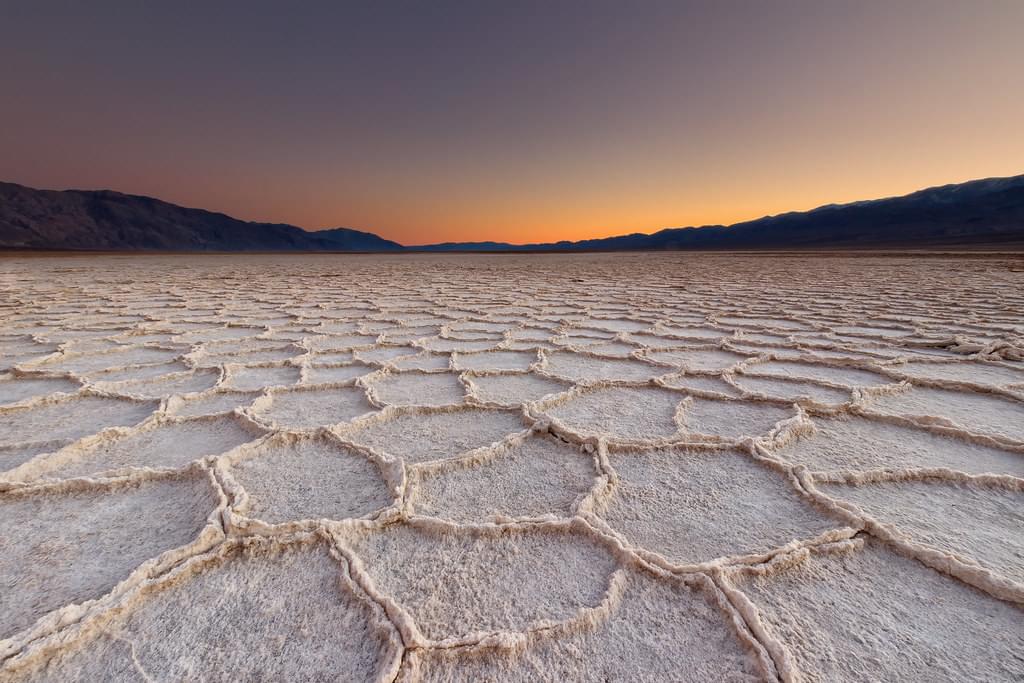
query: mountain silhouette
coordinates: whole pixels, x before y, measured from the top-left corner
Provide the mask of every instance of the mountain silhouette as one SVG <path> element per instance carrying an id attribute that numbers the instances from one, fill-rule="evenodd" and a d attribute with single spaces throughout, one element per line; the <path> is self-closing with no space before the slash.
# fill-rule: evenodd
<path id="1" fill-rule="evenodd" d="M 930 188 L 898 197 L 829 205 L 803 212 L 792 212 L 724 226 L 720 225 L 666 229 L 650 234 L 637 233 L 601 239 L 519 245 L 497 242 L 448 243 L 407 247 L 368 232 L 340 228 L 311 232 L 292 225 L 242 221 L 220 213 L 183 207 L 152 198 L 109 191 L 39 190 L 12 183 L 0 183 L 0 248 L 135 251 L 343 251 L 347 252 L 444 251 L 567 251 L 749 249 L 893 249 L 953 247 L 1024 247 L 1024 175 L 1012 177 L 984 179 Z"/>

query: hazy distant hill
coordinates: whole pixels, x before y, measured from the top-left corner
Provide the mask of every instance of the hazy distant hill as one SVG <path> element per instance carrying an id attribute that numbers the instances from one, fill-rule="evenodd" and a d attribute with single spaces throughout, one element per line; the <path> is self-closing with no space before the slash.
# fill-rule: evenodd
<path id="1" fill-rule="evenodd" d="M 793 212 L 725 226 L 666 229 L 650 235 L 640 233 L 587 241 L 521 245 L 493 242 L 449 243 L 407 248 L 369 233 L 342 228 L 311 233 L 291 225 L 244 222 L 219 213 L 181 207 L 151 198 L 106 191 L 43 191 L 8 183 L 0 183 L 0 247 L 89 250 L 348 251 L 493 251 L 854 248 L 910 248 L 971 246 L 1024 247 L 1024 175 L 931 188 L 900 197 L 824 206 L 807 212 Z"/>
<path id="2" fill-rule="evenodd" d="M 369 233 L 342 228 L 311 233 L 291 225 L 246 222 L 218 213 L 182 207 L 155 199 L 109 191 L 60 191 L 38 190 L 11 183 L 0 183 L 0 246 L 8 247 L 85 250 L 108 250 L 281 251 L 292 250 L 385 251 L 402 249 L 401 245 Z"/>
<path id="3" fill-rule="evenodd" d="M 432 245 L 421 249 L 436 251 L 622 250 L 683 249 L 850 248 L 1004 245 L 1024 246 L 1024 174 L 1015 177 L 986 179 L 930 188 L 899 197 L 823 206 L 810 211 L 788 213 L 725 226 L 707 226 L 696 228 L 670 228 L 649 235 L 638 233 L 602 239 L 517 246 L 492 242 Z"/>

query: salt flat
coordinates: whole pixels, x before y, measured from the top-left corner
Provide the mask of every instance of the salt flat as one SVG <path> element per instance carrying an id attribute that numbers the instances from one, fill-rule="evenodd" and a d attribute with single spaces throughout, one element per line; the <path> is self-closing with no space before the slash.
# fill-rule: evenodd
<path id="1" fill-rule="evenodd" d="M 866 256 L 862 255 L 539 254 L 535 255 L 6 256 L 0 267 L 0 681 L 356 680 L 379 681 L 733 681 L 1022 680 L 1024 668 L 1024 259 L 997 255 Z"/>

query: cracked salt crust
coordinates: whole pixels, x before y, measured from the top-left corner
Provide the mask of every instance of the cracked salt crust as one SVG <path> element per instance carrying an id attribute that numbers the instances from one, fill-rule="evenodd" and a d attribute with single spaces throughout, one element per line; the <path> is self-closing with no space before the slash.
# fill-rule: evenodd
<path id="1" fill-rule="evenodd" d="M 1024 275 L 1002 256 L 926 258 L 596 254 L 565 256 L 275 256 L 8 258 L 0 269 L 0 681 L 367 679 L 371 681 L 570 680 L 1020 680 L 1024 589 L 1019 500 L 1024 487 Z"/>

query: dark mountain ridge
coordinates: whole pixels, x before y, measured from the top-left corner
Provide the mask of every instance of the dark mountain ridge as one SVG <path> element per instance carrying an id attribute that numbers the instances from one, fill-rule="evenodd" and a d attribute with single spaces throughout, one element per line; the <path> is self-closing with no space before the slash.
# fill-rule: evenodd
<path id="1" fill-rule="evenodd" d="M 242 221 L 220 213 L 178 206 L 153 198 L 108 191 L 38 190 L 11 183 L 0 183 L 0 248 L 135 251 L 478 251 L 497 252 L 719 249 L 893 249 L 947 247 L 1024 247 L 1024 175 L 978 180 L 925 189 L 904 196 L 821 206 L 810 211 L 786 213 L 734 224 L 665 229 L 651 234 L 636 233 L 602 239 L 519 245 L 497 242 L 451 243 L 406 247 L 368 232 L 342 228 L 313 232 L 291 225 Z"/>
<path id="2" fill-rule="evenodd" d="M 241 221 L 224 214 L 179 206 L 153 198 L 108 191 L 69 190 L 65 191 L 38 190 L 11 183 L 0 183 L 0 246 L 45 249 L 99 250 L 252 251 L 390 251 L 402 249 L 401 245 L 369 233 L 343 228 L 312 232 L 291 225 Z"/>
<path id="3" fill-rule="evenodd" d="M 665 229 L 651 234 L 636 233 L 608 238 L 544 244 L 506 245 L 491 243 L 431 245 L 417 248 L 431 251 L 644 250 L 701 249 L 900 248 L 950 246 L 1009 245 L 1024 246 L 1024 174 L 1012 177 L 985 179 L 924 189 L 904 196 L 827 205 L 803 212 L 789 212 L 734 224 Z"/>

